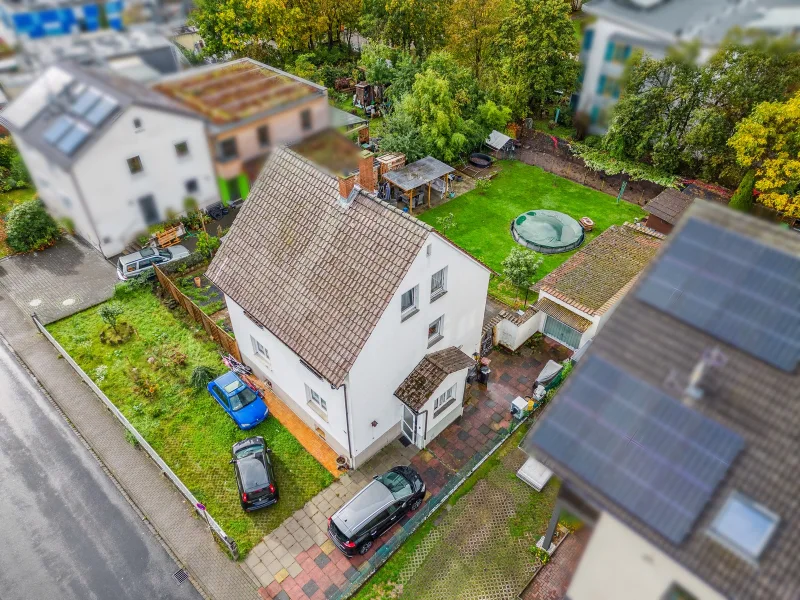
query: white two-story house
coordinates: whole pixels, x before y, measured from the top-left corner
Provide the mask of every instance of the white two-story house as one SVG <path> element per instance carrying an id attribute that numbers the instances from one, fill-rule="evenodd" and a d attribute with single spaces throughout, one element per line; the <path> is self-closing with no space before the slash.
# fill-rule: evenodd
<path id="1" fill-rule="evenodd" d="M 220 200 L 203 118 L 162 95 L 138 83 L 107 72 L 85 68 L 69 62 L 50 67 L 4 110 L 0 119 L 11 132 L 43 202 L 56 218 L 69 218 L 78 234 L 108 257 L 122 252 L 126 245 L 147 228 L 185 210 L 187 198 L 193 198 L 201 208 Z"/>
<path id="2" fill-rule="evenodd" d="M 374 188 L 372 155 L 363 154 L 360 162 L 362 177 L 336 175 L 291 149 L 279 148 L 272 153 L 206 275 L 225 293 L 233 328 L 243 358 L 288 406 L 354 468 L 401 434 L 421 448 L 462 413 L 463 394 L 469 369 L 476 365 L 472 355 L 478 351 L 490 271 L 428 226 L 382 201 L 366 190 Z"/>

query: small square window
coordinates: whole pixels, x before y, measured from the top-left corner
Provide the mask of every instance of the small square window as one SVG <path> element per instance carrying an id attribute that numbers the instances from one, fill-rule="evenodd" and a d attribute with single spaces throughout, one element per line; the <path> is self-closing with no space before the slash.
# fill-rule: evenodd
<path id="1" fill-rule="evenodd" d="M 751 561 L 757 560 L 762 553 L 778 525 L 779 517 L 764 507 L 738 492 L 733 492 L 712 522 L 708 532 L 710 536 L 740 556 Z"/>
<path id="2" fill-rule="evenodd" d="M 435 411 L 443 407 L 451 400 L 455 397 L 456 391 L 456 384 L 455 384 L 435 399 L 434 404 L 434 411 Z"/>
<path id="3" fill-rule="evenodd" d="M 137 118 L 134 118 L 133 120 L 133 124 L 135 129 L 138 130 L 142 128 L 142 123 L 141 119 Z"/>
<path id="4" fill-rule="evenodd" d="M 447 269 L 446 267 L 433 274 L 431 278 L 431 298 L 432 300 L 440 296 L 446 292 L 446 279 Z"/>
<path id="5" fill-rule="evenodd" d="M 128 167 L 131 174 L 135 174 L 139 173 L 143 171 L 143 165 L 141 160 L 139 156 L 135 156 L 127 160 Z"/>
<path id="6" fill-rule="evenodd" d="M 267 350 L 260 341 L 251 336 L 251 340 L 253 348 L 254 353 L 266 363 L 269 368 L 271 368 L 271 363 L 269 354 Z"/>
<path id="7" fill-rule="evenodd" d="M 218 146 L 218 155 L 219 159 L 224 160 L 236 158 L 238 155 L 238 151 L 236 138 L 228 138 L 228 139 L 221 141 Z"/>
<path id="8" fill-rule="evenodd" d="M 428 331 L 428 335 L 429 347 L 433 345 L 443 338 L 443 315 L 436 320 L 429 325 Z"/>
<path id="9" fill-rule="evenodd" d="M 312 127 L 312 117 L 310 109 L 305 109 L 300 113 L 301 121 L 301 126 L 303 131 L 309 131 Z"/>
<path id="10" fill-rule="evenodd" d="M 187 141 L 183 141 L 175 144 L 176 153 L 178 157 L 184 157 L 189 155 L 189 150 Z"/>
<path id="11" fill-rule="evenodd" d="M 405 292 L 401 297 L 401 314 L 407 314 L 413 312 L 417 308 L 418 302 L 418 285 Z"/>
<path id="12" fill-rule="evenodd" d="M 269 134 L 269 130 L 267 125 L 261 125 L 257 130 L 258 142 L 260 147 L 264 147 L 269 146 L 270 142 Z"/>
<path id="13" fill-rule="evenodd" d="M 185 185 L 186 192 L 192 194 L 198 191 L 199 187 L 197 179 L 193 179 L 186 180 Z"/>
<path id="14" fill-rule="evenodd" d="M 320 409 L 327 414 L 327 404 L 325 400 L 316 392 L 306 385 L 307 400 L 313 406 Z"/>

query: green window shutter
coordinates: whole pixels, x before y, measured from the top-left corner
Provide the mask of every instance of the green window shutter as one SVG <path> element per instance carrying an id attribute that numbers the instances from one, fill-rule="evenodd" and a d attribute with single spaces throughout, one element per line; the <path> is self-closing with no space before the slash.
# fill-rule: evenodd
<path id="1" fill-rule="evenodd" d="M 605 55 L 605 59 L 606 61 L 610 61 L 613 59 L 615 50 L 615 45 L 613 41 L 609 41 L 607 45 L 606 53 Z"/>
<path id="2" fill-rule="evenodd" d="M 598 85 L 597 92 L 599 95 L 603 95 L 605 90 L 606 77 L 605 75 L 601 75 L 598 80 Z"/>
<path id="3" fill-rule="evenodd" d="M 227 206 L 230 200 L 230 192 L 227 181 L 223 177 L 218 177 L 218 183 L 220 191 L 220 197 L 223 205 Z"/>
<path id="4" fill-rule="evenodd" d="M 238 184 L 241 198 L 246 199 L 249 193 L 250 186 L 248 177 L 244 172 L 238 176 Z"/>

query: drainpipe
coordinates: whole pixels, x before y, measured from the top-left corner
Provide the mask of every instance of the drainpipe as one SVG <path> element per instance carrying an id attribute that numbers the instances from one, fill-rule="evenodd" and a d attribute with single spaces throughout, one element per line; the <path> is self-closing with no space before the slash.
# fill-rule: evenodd
<path id="1" fill-rule="evenodd" d="M 75 177 L 74 172 L 70 171 L 70 177 L 75 188 L 80 203 L 85 212 L 90 225 L 97 239 L 98 246 L 101 253 L 105 257 L 102 246 L 102 239 L 100 236 L 93 218 L 79 185 Z"/>
<path id="2" fill-rule="evenodd" d="M 351 439 L 351 424 L 349 414 L 348 402 L 347 389 L 347 383 L 342 384 L 344 392 L 344 401 L 346 417 L 347 427 L 347 435 L 348 449 L 350 464 L 350 468 L 354 468 L 354 462 Z"/>
<path id="3" fill-rule="evenodd" d="M 563 501 L 559 499 L 556 501 L 548 527 L 542 541 L 542 549 L 549 552 L 549 551 L 555 531 L 563 506 Z"/>

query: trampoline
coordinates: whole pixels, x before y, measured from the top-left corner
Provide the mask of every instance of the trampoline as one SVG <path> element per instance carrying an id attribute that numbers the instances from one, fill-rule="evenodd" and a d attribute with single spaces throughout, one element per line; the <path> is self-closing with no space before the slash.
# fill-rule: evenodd
<path id="1" fill-rule="evenodd" d="M 519 243 L 531 249 L 544 254 L 552 254 L 570 251 L 580 246 L 584 240 L 584 231 L 579 222 L 566 214 L 560 212 L 548 210 L 527 211 L 519 216 L 512 222 L 511 231 L 513 238 Z"/>

